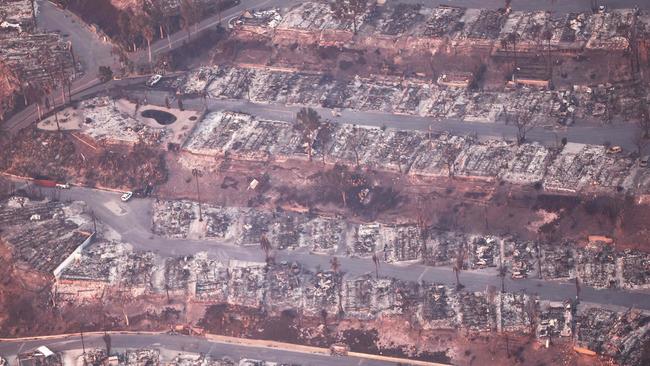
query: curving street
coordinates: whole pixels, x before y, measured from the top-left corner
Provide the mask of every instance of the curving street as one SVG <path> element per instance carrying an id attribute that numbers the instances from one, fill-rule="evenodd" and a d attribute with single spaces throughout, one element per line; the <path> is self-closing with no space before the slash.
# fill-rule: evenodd
<path id="1" fill-rule="evenodd" d="M 119 233 L 123 241 L 132 245 L 135 250 L 151 251 L 162 256 L 182 256 L 204 251 L 211 257 L 223 261 L 232 259 L 249 261 L 264 262 L 264 253 L 256 246 L 239 246 L 229 242 L 210 240 L 175 239 L 156 236 L 150 230 L 152 219 L 152 205 L 155 199 L 135 199 L 126 203 L 120 202 L 119 193 L 102 191 L 88 188 L 74 187 L 69 190 L 60 191 L 60 199 L 65 200 L 69 199 L 83 201 L 92 209 L 99 220 Z M 596 289 L 582 285 L 580 302 L 596 304 L 614 309 L 635 307 L 639 309 L 650 310 L 650 291 L 645 290 Z M 455 285 L 455 275 L 450 267 L 434 267 L 417 264 L 393 264 L 381 263 L 379 275 L 403 280 L 414 281 L 418 280 Z M 505 286 L 508 292 L 523 291 L 533 294 L 537 294 L 543 299 L 554 301 L 561 301 L 575 298 L 575 283 L 566 281 L 547 281 L 531 278 L 514 280 L 506 277 Z M 460 278 L 467 291 L 484 291 L 489 285 L 500 289 L 500 280 L 494 269 L 461 271 Z M 295 261 L 312 270 L 318 268 L 329 268 L 330 257 L 311 253 L 305 249 L 280 251 L 276 252 L 276 261 Z M 368 259 L 341 256 L 339 259 L 342 271 L 351 276 L 356 276 L 374 272 L 374 264 Z M 119 216 L 107 207 L 118 205 L 124 210 Z M 106 204 L 113 201 L 113 205 Z"/>
<path id="2" fill-rule="evenodd" d="M 178 335 L 156 334 L 123 334 L 116 332 L 111 332 L 111 340 L 113 352 L 121 352 L 127 349 L 156 348 L 167 353 L 202 353 L 216 359 L 221 359 L 225 357 L 235 360 L 246 358 L 286 363 L 295 363 L 305 366 L 342 366 L 359 365 L 380 366 L 395 365 L 395 362 L 383 361 L 351 356 L 343 357 L 339 356 L 335 357 L 321 354 L 303 352 L 287 347 L 281 348 L 259 346 L 260 342 L 241 340 L 236 344 L 211 340 L 204 338 Z M 17 354 L 45 345 L 53 351 L 58 352 L 74 351 L 78 354 L 82 354 L 82 347 L 80 335 L 63 336 L 40 340 L 32 340 L 0 341 L 0 356 L 7 358 L 10 365 L 17 364 L 16 359 Z M 86 349 L 97 348 L 105 348 L 105 344 L 100 334 L 84 334 L 84 344 Z"/>

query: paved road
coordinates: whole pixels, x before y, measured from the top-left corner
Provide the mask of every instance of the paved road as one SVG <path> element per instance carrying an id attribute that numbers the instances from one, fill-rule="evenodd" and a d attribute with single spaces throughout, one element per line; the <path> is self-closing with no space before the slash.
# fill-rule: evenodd
<path id="1" fill-rule="evenodd" d="M 155 348 L 167 350 L 167 357 L 171 352 L 186 353 L 203 353 L 217 359 L 228 357 L 235 360 L 239 360 L 245 358 L 288 363 L 298 363 L 304 366 L 333 366 L 370 365 L 374 366 L 395 365 L 395 363 L 350 357 L 333 357 L 322 355 L 293 352 L 284 350 L 259 347 L 252 347 L 227 343 L 212 342 L 203 338 L 175 335 L 128 335 L 112 333 L 111 339 L 114 352 L 121 352 L 126 349 Z M 0 355 L 8 359 L 10 365 L 14 365 L 16 354 L 32 350 L 44 344 L 54 352 L 75 351 L 81 352 L 82 345 L 79 337 L 62 338 L 57 340 L 4 342 L 0 343 Z M 84 336 L 85 349 L 94 348 L 106 348 L 101 336 Z"/>
<path id="2" fill-rule="evenodd" d="M 163 256 L 172 256 L 189 255 L 205 250 L 211 257 L 224 261 L 231 259 L 264 262 L 264 255 L 258 246 L 239 246 L 229 242 L 210 240 L 170 239 L 153 235 L 150 231 L 152 219 L 152 199 L 135 199 L 125 203 L 120 202 L 118 193 L 99 191 L 86 188 L 74 187 L 66 191 L 60 191 L 62 200 L 68 199 L 85 201 L 95 213 L 101 222 L 111 227 L 121 235 L 123 241 L 131 244 L 137 250 L 148 250 Z M 606 306 L 629 307 L 650 310 L 650 291 L 627 291 L 610 289 L 600 290 L 582 286 L 581 295 L 582 301 Z M 392 264 L 382 263 L 380 267 L 380 275 L 411 281 L 423 280 L 451 285 L 455 284 L 455 276 L 450 267 L 429 267 L 417 264 Z M 518 280 L 506 279 L 506 287 L 507 291 L 523 291 L 540 295 L 543 299 L 561 301 L 575 297 L 575 284 L 563 281 L 543 281 L 535 279 L 522 279 Z M 493 269 L 474 271 L 465 271 L 461 273 L 461 281 L 469 291 L 484 291 L 488 285 L 500 288 L 500 280 Z M 313 270 L 317 267 L 329 268 L 329 256 L 311 254 L 305 248 L 292 251 L 280 251 L 276 253 L 276 260 L 296 261 Z M 341 257 L 341 270 L 353 276 L 374 272 L 374 264 L 368 259 Z M 117 216 L 106 204 L 111 201 L 121 206 L 125 212 Z"/>
<path id="3" fill-rule="evenodd" d="M 40 30 L 51 32 L 60 32 L 64 39 L 71 42 L 75 60 L 82 64 L 85 74 L 74 80 L 71 86 L 71 91 L 73 95 L 91 86 L 100 83 L 96 76 L 99 65 L 106 65 L 118 69 L 118 59 L 111 53 L 112 45 L 102 40 L 77 18 L 71 13 L 60 9 L 48 1 L 38 1 L 39 12 L 37 20 L 37 25 Z M 36 106 L 34 103 L 5 122 L 1 128 L 13 131 L 23 128 L 35 121 L 38 115 Z M 50 94 L 51 105 L 58 105 L 62 103 L 61 89 L 59 88 Z"/>
<path id="4" fill-rule="evenodd" d="M 591 11 L 591 5 L 593 0 L 513 0 L 511 5 L 514 10 L 528 11 L 543 10 L 549 10 L 555 13 L 582 12 L 586 12 Z M 489 8 L 494 9 L 504 7 L 505 0 L 395 0 L 396 2 L 407 3 L 418 3 L 425 4 L 459 6 L 471 8 Z M 643 0 L 597 0 L 598 5 L 606 5 L 609 9 L 620 8 L 632 8 L 636 5 L 641 9 L 650 9 L 650 2 Z"/>
<path id="5" fill-rule="evenodd" d="M 67 34 L 72 44 L 75 56 L 84 66 L 86 74 L 73 82 L 71 89 L 72 94 L 78 99 L 83 95 L 89 94 L 86 88 L 91 88 L 95 92 L 101 88 L 100 83 L 96 76 L 99 66 L 110 66 L 114 72 L 119 69 L 119 60 L 111 53 L 112 45 L 103 41 L 75 16 L 69 12 L 62 10 L 46 0 L 39 0 L 39 6 L 38 25 L 40 29 L 50 31 L 59 31 L 63 34 Z M 222 12 L 222 21 L 225 22 L 240 14 L 245 9 L 296 3 L 296 0 L 243 0 L 241 4 Z M 33 104 L 3 123 L 2 128 L 12 132 L 16 132 L 36 121 L 38 115 L 36 106 Z M 219 23 L 218 14 L 201 21 L 196 28 L 192 25 L 192 34 L 196 29 L 200 32 L 215 26 Z M 170 36 L 171 50 L 182 46 L 187 40 L 187 33 L 182 30 Z M 169 41 L 165 39 L 152 43 L 152 54 L 155 55 L 169 51 Z M 148 62 L 148 50 L 144 49 L 134 53 L 129 54 L 129 58 L 137 63 Z M 50 97 L 57 105 L 61 103 L 61 89 L 52 92 Z"/>
<path id="6" fill-rule="evenodd" d="M 134 80 L 125 80 L 113 82 L 106 86 L 99 85 L 95 73 L 99 65 L 111 65 L 116 69 L 116 60 L 110 53 L 110 45 L 103 42 L 85 26 L 76 21 L 77 18 L 45 1 L 41 1 L 41 10 L 39 16 L 40 27 L 52 31 L 58 30 L 68 35 L 76 53 L 86 66 L 87 74 L 73 83 L 74 99 L 79 100 L 104 88 L 132 84 Z M 606 141 L 630 149 L 635 149 L 632 139 L 635 131 L 622 125 L 615 125 L 610 127 L 590 126 L 575 126 L 565 131 L 551 131 L 539 128 L 529 133 L 529 139 L 549 144 L 555 143 L 563 137 L 567 137 L 569 141 L 587 143 L 602 143 Z M 377 112 L 363 112 L 347 110 L 338 118 L 331 118 L 340 122 L 356 123 L 365 125 L 393 127 L 403 129 L 428 129 L 431 122 L 428 118 L 385 114 Z M 433 130 L 464 134 L 476 133 L 480 136 L 492 138 L 513 138 L 517 135 L 515 128 L 501 124 L 470 123 L 452 119 L 435 122 Z M 212 109 L 234 109 L 268 118 L 291 121 L 298 107 L 276 106 L 250 103 L 243 101 L 227 101 L 211 100 L 209 104 Z M 560 11 L 584 11 L 589 9 L 591 0 L 562 1 L 542 0 L 513 0 L 514 9 L 534 10 L 545 9 L 550 5 L 558 7 Z M 223 12 L 221 21 L 226 22 L 239 14 L 246 8 L 289 7 L 299 3 L 294 0 L 243 0 L 239 5 Z M 14 132 L 31 124 L 36 118 L 37 114 L 35 106 L 31 106 L 6 122 L 3 127 Z M 170 36 L 170 40 L 165 39 L 152 43 L 152 53 L 156 55 L 181 46 L 187 39 L 186 32 L 180 31 Z M 498 7 L 504 5 L 502 0 L 435 0 L 427 3 L 429 5 L 445 4 L 472 7 Z M 220 23 L 216 15 L 201 21 L 193 32 L 206 30 Z M 130 58 L 138 62 L 147 62 L 148 53 L 146 49 L 131 54 Z M 635 5 L 634 1 L 619 0 L 607 2 L 611 7 L 631 7 Z M 201 101 L 187 101 L 186 106 L 200 108 Z M 330 110 L 320 108 L 321 114 L 331 117 Z M 60 92 L 54 92 L 53 96 L 60 103 Z M 162 105 L 162 98 L 158 98 L 158 104 Z M 645 7 L 650 8 L 650 2 L 646 2 Z"/>
<path id="7" fill-rule="evenodd" d="M 331 108 L 315 108 L 323 117 L 339 123 L 344 123 L 380 127 L 384 126 L 398 129 L 427 131 L 431 127 L 432 131 L 444 131 L 460 135 L 475 134 L 484 139 L 516 139 L 517 130 L 514 126 L 506 125 L 502 122 L 490 123 L 467 122 L 457 119 L 447 119 L 436 121 L 429 117 L 424 117 L 408 115 L 397 115 L 383 112 L 351 110 L 347 109 L 340 112 L 340 116 L 335 117 Z M 564 136 L 570 142 L 590 144 L 600 144 L 607 141 L 614 145 L 618 145 L 629 151 L 636 150 L 633 140 L 636 130 L 630 123 L 620 122 L 605 126 L 580 122 L 568 128 L 559 126 L 541 126 L 534 129 L 527 134 L 527 138 L 531 141 L 536 141 L 549 145 L 558 144 Z M 188 109 L 201 110 L 207 104 L 210 111 L 226 110 L 246 113 L 266 119 L 291 122 L 295 120 L 295 115 L 301 106 L 288 106 L 277 104 L 254 103 L 247 100 L 228 100 L 208 98 L 205 102 L 200 98 L 183 98 L 183 106 Z M 172 98 L 172 94 L 158 90 L 137 90 L 128 93 L 141 99 L 146 95 L 148 103 L 160 106 L 165 106 L 165 97 Z M 172 107 L 177 103 L 172 102 Z"/>

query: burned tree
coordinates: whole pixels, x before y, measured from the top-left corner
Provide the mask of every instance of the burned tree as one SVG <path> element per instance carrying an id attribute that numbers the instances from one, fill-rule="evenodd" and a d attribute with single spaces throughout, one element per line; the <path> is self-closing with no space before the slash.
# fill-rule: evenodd
<path id="1" fill-rule="evenodd" d="M 203 174 L 201 170 L 194 168 L 196 169 L 192 169 L 192 175 L 194 176 L 196 184 L 197 195 L 197 199 L 199 211 L 199 222 L 203 222 L 201 206 L 200 190 L 199 179 Z"/>
<path id="2" fill-rule="evenodd" d="M 195 0 L 182 0 L 180 7 L 180 13 L 182 20 L 182 24 L 187 33 L 187 40 L 189 41 L 191 36 L 191 32 L 190 28 L 192 24 L 195 24 L 195 33 L 198 29 L 198 22 L 200 19 L 202 10 L 200 6 L 200 3 Z"/>
<path id="3" fill-rule="evenodd" d="M 152 60 L 151 43 L 153 41 L 155 34 L 154 25 L 149 17 L 145 16 L 141 16 L 136 19 L 136 25 L 142 35 L 147 42 L 148 52 L 148 60 L 150 65 L 152 64 Z"/>
<path id="4" fill-rule="evenodd" d="M 464 286 L 460 281 L 459 277 L 460 273 L 464 268 L 464 264 L 465 252 L 464 247 L 462 244 L 458 249 L 455 260 L 454 259 L 453 269 L 456 279 L 456 286 L 457 290 L 461 290 Z"/>
<path id="5" fill-rule="evenodd" d="M 533 296 L 530 296 L 524 305 L 524 311 L 528 319 L 529 323 L 529 333 L 531 337 L 535 337 L 536 333 L 537 323 L 539 314 L 538 311 L 538 306 L 537 302 Z"/>
<path id="6" fill-rule="evenodd" d="M 379 267 L 380 262 L 379 258 L 376 253 L 373 253 L 372 257 L 372 261 L 373 261 L 375 267 L 376 279 L 378 279 Z"/>
<path id="7" fill-rule="evenodd" d="M 541 34 L 541 39 L 545 41 L 546 41 L 547 55 L 546 59 L 547 63 L 547 71 L 549 80 L 553 79 L 552 78 L 552 73 L 551 50 L 551 42 L 553 35 L 552 29 L 547 25 L 544 29 Z"/>
<path id="8" fill-rule="evenodd" d="M 105 331 L 103 337 L 104 344 L 105 342 L 106 354 L 108 356 L 110 356 L 111 352 L 112 344 L 111 336 L 106 332 Z"/>
<path id="9" fill-rule="evenodd" d="M 357 18 L 366 11 L 367 7 L 367 0 L 334 0 L 330 3 L 330 7 L 335 17 L 339 19 L 344 20 L 351 21 L 353 25 L 353 30 L 356 35 L 357 31 Z"/>
<path id="10" fill-rule="evenodd" d="M 505 277 L 508 271 L 506 266 L 502 264 L 501 264 L 498 269 L 498 274 L 500 278 L 501 284 L 501 292 L 504 293 L 505 293 Z"/>
<path id="11" fill-rule="evenodd" d="M 334 132 L 335 132 L 337 124 L 333 122 L 327 121 L 322 123 L 321 127 L 318 132 L 317 137 L 317 143 L 319 144 L 322 155 L 322 162 L 324 166 L 326 163 L 326 157 L 329 145 L 333 139 Z"/>
<path id="12" fill-rule="evenodd" d="M 636 147 L 638 156 L 642 156 L 644 154 L 645 150 L 650 143 L 650 139 L 648 138 L 646 134 L 643 130 L 639 130 L 634 136 L 633 138 L 633 142 Z"/>
<path id="13" fill-rule="evenodd" d="M 507 34 L 505 39 L 507 40 L 506 46 L 508 44 L 512 45 L 512 51 L 513 63 L 515 71 L 517 70 L 517 43 L 520 37 L 521 36 L 517 33 L 513 31 L 513 32 Z"/>
<path id="14" fill-rule="evenodd" d="M 331 269 L 334 273 L 338 273 L 340 269 L 340 264 L 338 258 L 334 256 L 330 259 L 330 263 Z"/>
<path id="15" fill-rule="evenodd" d="M 300 131 L 303 142 L 307 145 L 307 153 L 310 162 L 312 160 L 313 146 L 322 125 L 321 117 L 313 108 L 301 108 L 296 116 L 296 122 L 294 125 L 294 129 Z"/>
<path id="16" fill-rule="evenodd" d="M 650 116 L 648 108 L 645 102 L 641 100 L 640 107 L 640 114 L 639 118 L 637 122 L 640 130 L 642 138 L 646 139 L 650 139 Z"/>
<path id="17" fill-rule="evenodd" d="M 442 154 L 442 158 L 448 170 L 448 174 L 449 178 L 454 179 L 455 175 L 456 159 L 458 154 L 458 150 L 448 147 L 446 148 L 445 148 Z"/>
<path id="18" fill-rule="evenodd" d="M 511 124 L 518 130 L 516 132 L 517 144 L 520 145 L 526 141 L 526 137 L 529 132 L 536 127 L 534 122 L 533 115 L 532 111 L 516 112 L 513 113 L 504 108 L 505 117 L 505 121 L 506 125 Z"/>
<path id="19" fill-rule="evenodd" d="M 264 252 L 265 256 L 265 262 L 266 260 L 267 265 L 271 263 L 271 255 L 272 246 L 269 240 L 266 236 L 267 235 L 262 235 L 260 238 L 260 247 L 263 252 Z"/>
<path id="20" fill-rule="evenodd" d="M 353 176 L 346 166 L 337 164 L 331 170 L 324 172 L 319 176 L 322 187 L 328 190 L 332 190 L 340 194 L 344 208 L 347 207 L 347 199 L 348 191 L 351 187 L 353 183 Z"/>
<path id="21" fill-rule="evenodd" d="M 113 72 L 109 66 L 99 66 L 97 76 L 99 80 L 103 83 L 105 83 L 113 79 Z"/>
<path id="22" fill-rule="evenodd" d="M 42 65 L 50 83 L 50 90 L 54 89 L 60 81 L 62 87 L 62 98 L 61 105 L 65 104 L 65 91 L 64 80 L 68 77 L 63 59 L 60 54 L 53 52 L 47 47 L 42 47 L 39 51 L 38 58 L 39 56 L 39 63 Z M 54 111 L 57 130 L 61 131 L 58 118 L 58 112 L 56 108 L 56 97 L 52 95 L 52 107 Z"/>

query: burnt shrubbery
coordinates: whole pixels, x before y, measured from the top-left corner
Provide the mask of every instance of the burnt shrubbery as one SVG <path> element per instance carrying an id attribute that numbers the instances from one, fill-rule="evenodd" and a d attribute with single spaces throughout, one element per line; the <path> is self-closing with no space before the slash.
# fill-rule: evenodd
<path id="1" fill-rule="evenodd" d="M 347 166 L 337 164 L 331 169 L 314 175 L 310 177 L 315 184 L 315 187 L 318 193 L 317 202 L 324 203 L 334 203 L 350 210 L 355 214 L 369 219 L 373 219 L 380 213 L 397 207 L 403 200 L 401 194 L 391 187 L 374 186 L 363 172 L 349 170 Z"/>

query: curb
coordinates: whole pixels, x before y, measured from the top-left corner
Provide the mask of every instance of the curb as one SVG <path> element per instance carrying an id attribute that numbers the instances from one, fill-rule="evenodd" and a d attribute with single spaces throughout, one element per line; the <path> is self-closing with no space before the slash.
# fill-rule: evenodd
<path id="1" fill-rule="evenodd" d="M 273 349 L 296 353 L 314 354 L 333 357 L 329 349 L 325 348 L 301 345 L 267 340 L 249 339 L 210 334 L 206 333 L 203 337 L 191 337 L 194 338 L 202 338 L 212 342 L 237 345 L 247 347 Z M 449 364 L 445 364 L 394 357 L 354 352 L 349 352 L 346 357 L 350 357 L 388 362 L 392 362 L 410 365 L 423 366 L 449 366 Z M 68 333 L 68 334 L 15 338 L 0 338 L 0 343 L 5 342 L 9 343 L 18 342 L 44 340 L 49 340 L 74 337 L 79 337 L 81 333 Z M 91 332 L 83 333 L 87 336 L 101 336 L 105 333 L 116 335 L 166 335 L 166 332 L 130 331 L 111 331 L 107 332 Z"/>
<path id="2" fill-rule="evenodd" d="M 100 186 L 96 186 L 92 187 L 83 185 L 76 182 L 70 182 L 71 187 L 75 187 L 87 189 L 104 191 L 116 193 L 124 193 L 126 190 L 119 189 Z M 32 181 L 36 180 L 34 178 L 15 175 L 4 171 L 0 171 L 0 175 L 8 177 L 12 179 L 19 180 Z"/>

